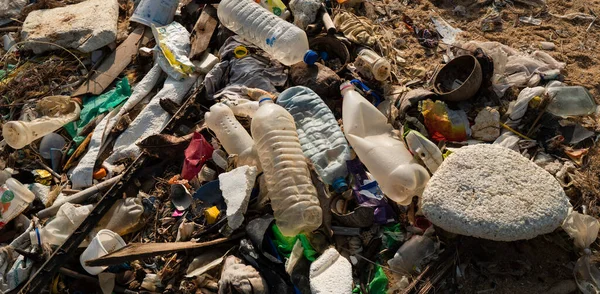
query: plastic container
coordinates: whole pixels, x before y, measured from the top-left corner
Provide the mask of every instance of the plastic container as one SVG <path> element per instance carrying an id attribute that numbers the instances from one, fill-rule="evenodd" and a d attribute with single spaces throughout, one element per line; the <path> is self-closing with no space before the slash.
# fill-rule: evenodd
<path id="1" fill-rule="evenodd" d="M 9 222 L 23 212 L 35 198 L 34 194 L 16 179 L 10 177 L 7 171 L 2 171 L 2 178 L 5 182 L 1 188 L 0 186 L 0 229 L 4 227 Z"/>
<path id="2" fill-rule="evenodd" d="M 52 150 L 62 150 L 66 144 L 65 139 L 60 135 L 55 133 L 51 133 L 43 137 L 40 144 L 39 151 L 40 155 L 45 159 L 52 159 Z"/>
<path id="3" fill-rule="evenodd" d="M 414 130 L 410 130 L 405 136 L 406 143 L 410 151 L 417 157 L 421 159 L 429 171 L 433 174 L 439 167 L 443 163 L 443 158 L 442 154 L 440 150 L 435 144 L 425 137 L 420 133 Z"/>
<path id="4" fill-rule="evenodd" d="M 85 261 L 96 259 L 126 246 L 125 241 L 116 233 L 109 230 L 100 230 L 89 245 L 81 255 L 80 258 L 80 262 L 82 266 L 89 274 L 93 275 L 97 275 L 109 267 L 107 266 L 91 267 L 85 265 Z"/>
<path id="5" fill-rule="evenodd" d="M 35 140 L 55 131 L 68 123 L 78 119 L 81 111 L 79 104 L 71 102 L 74 106 L 74 111 L 68 114 L 57 116 L 55 117 L 45 116 L 29 122 L 23 121 L 10 121 L 3 125 L 3 131 L 2 133 L 7 144 L 14 149 L 20 149 L 28 145 Z"/>
<path id="6" fill-rule="evenodd" d="M 170 24 L 173 20 L 178 7 L 180 0 L 141 0 L 130 19 L 131 21 L 143 24 L 150 27 L 154 24 L 156 26 L 164 26 Z"/>
<path id="7" fill-rule="evenodd" d="M 579 86 L 563 86 L 559 87 L 551 87 L 546 90 L 551 100 L 550 104 L 548 106 L 547 111 L 555 115 L 563 117 L 572 116 L 583 116 L 592 114 L 596 112 L 597 106 L 593 98 L 587 90 L 586 88 Z"/>
<path id="8" fill-rule="evenodd" d="M 260 106 L 252 121 L 251 128 L 261 164 L 263 168 L 267 187 L 276 222 L 282 233 L 287 236 L 294 236 L 303 232 L 311 232 L 317 229 L 322 223 L 322 212 L 315 188 L 312 183 L 309 170 L 298 137 L 293 117 L 282 107 L 276 104 L 269 98 L 262 98 L 260 102 Z"/>
<path id="9" fill-rule="evenodd" d="M 371 73 L 374 78 L 379 81 L 383 81 L 388 79 L 391 73 L 391 65 L 386 58 L 382 57 L 372 50 L 364 48 L 359 51 L 357 59 L 359 64 L 368 69 Z"/>
<path id="10" fill-rule="evenodd" d="M 269 54 L 280 62 L 288 66 L 304 61 L 308 64 L 314 64 L 318 59 L 318 54 L 310 50 L 307 35 L 303 30 L 273 14 L 269 11 L 253 1 L 247 0 L 222 0 L 218 7 L 218 17 L 221 23 L 230 30 L 243 37 Z"/>
<path id="11" fill-rule="evenodd" d="M 350 149 L 342 131 L 338 124 L 336 119 L 330 109 L 316 93 L 307 87 L 299 86 L 290 88 L 281 93 L 277 99 L 277 103 L 285 108 L 293 117 L 295 121 L 300 143 L 305 156 L 311 160 L 314 165 L 317 172 L 324 182 L 333 186 L 336 191 L 344 191 L 348 186 L 345 179 L 348 173 L 345 161 L 350 160 Z"/>
<path id="12" fill-rule="evenodd" d="M 345 135 L 359 158 L 363 162 L 374 178 L 380 185 L 382 191 L 391 199 L 402 205 L 410 204 L 413 196 L 420 196 L 430 176 L 427 170 L 415 161 L 412 154 L 408 151 L 404 143 L 392 136 L 393 127 L 387 123 L 387 118 L 375 107 L 357 92 L 352 84 L 346 82 L 341 87 L 341 91 L 344 98 L 342 113 Z"/>
<path id="13" fill-rule="evenodd" d="M 228 154 L 238 154 L 238 165 L 248 165 L 257 167 L 260 171 L 260 166 L 254 146 L 254 141 L 248 133 L 235 117 L 234 113 L 229 107 L 222 103 L 217 103 L 210 108 L 210 112 L 205 113 L 205 120 L 208 127 L 214 132 Z"/>

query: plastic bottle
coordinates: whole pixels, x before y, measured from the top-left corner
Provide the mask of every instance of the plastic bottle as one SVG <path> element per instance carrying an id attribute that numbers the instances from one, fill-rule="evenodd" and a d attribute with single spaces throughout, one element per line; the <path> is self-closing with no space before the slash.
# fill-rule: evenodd
<path id="1" fill-rule="evenodd" d="M 2 178 L 6 181 L 1 188 L 0 186 L 0 229 L 4 227 L 9 222 L 14 218 L 21 214 L 29 205 L 34 200 L 35 196 L 33 193 L 17 180 L 9 177 L 8 172 L 2 171 Z"/>
<path id="2" fill-rule="evenodd" d="M 256 152 L 254 148 L 254 141 L 248 133 L 235 117 L 235 115 L 229 107 L 222 103 L 217 103 L 210 108 L 210 112 L 205 113 L 205 120 L 209 128 L 214 132 L 226 151 L 230 154 L 238 154 L 238 165 L 249 165 L 254 166 L 260 169 L 260 166 Z"/>
<path id="3" fill-rule="evenodd" d="M 70 113 L 57 116 L 45 116 L 29 122 L 23 121 L 10 121 L 3 125 L 3 131 L 2 133 L 7 144 L 15 149 L 20 149 L 26 146 L 35 140 L 55 131 L 68 123 L 78 119 L 81 111 L 79 104 L 75 102 L 71 102 L 74 106 L 74 110 Z"/>
<path id="4" fill-rule="evenodd" d="M 349 186 L 344 180 L 348 173 L 346 165 L 346 161 L 350 159 L 350 152 L 348 144 L 343 133 L 330 109 L 316 93 L 307 87 L 297 86 L 288 89 L 281 93 L 277 99 L 277 103 L 285 108 L 294 118 L 300 142 L 305 156 L 310 159 L 315 166 L 316 171 L 326 184 L 332 185 L 336 191 L 340 192 Z"/>
<path id="5" fill-rule="evenodd" d="M 276 104 L 269 98 L 262 98 L 260 102 L 260 106 L 252 121 L 251 128 L 261 164 L 263 168 L 276 223 L 285 236 L 294 236 L 302 232 L 310 232 L 318 228 L 322 222 L 322 214 L 316 190 L 312 183 L 307 164 L 298 137 L 293 117 L 282 107 Z"/>
<path id="6" fill-rule="evenodd" d="M 243 37 L 255 45 L 261 48 L 280 62 L 288 66 L 304 61 L 308 64 L 314 64 L 318 59 L 318 54 L 310 50 L 307 35 L 303 30 L 273 14 L 269 11 L 253 1 L 249 0 L 224 0 L 220 2 L 218 9 L 218 16 L 221 23 L 230 30 Z"/>
<path id="7" fill-rule="evenodd" d="M 555 115 L 563 117 L 572 116 L 581 116 L 593 114 L 596 110 L 597 106 L 593 98 L 587 90 L 586 88 L 579 86 L 562 86 L 558 87 L 551 87 L 546 90 L 551 100 L 550 104 L 548 106 L 547 111 Z"/>
<path id="8" fill-rule="evenodd" d="M 359 51 L 357 59 L 360 61 L 358 62 L 364 64 L 368 70 L 370 70 L 372 75 L 376 80 L 381 81 L 388 79 L 391 73 L 391 65 L 387 59 L 382 57 L 372 50 L 364 48 Z"/>
<path id="9" fill-rule="evenodd" d="M 375 107 L 357 92 L 352 84 L 346 82 L 341 87 L 341 91 L 344 98 L 342 112 L 344 131 L 349 142 L 359 158 L 368 169 L 374 178 L 380 185 L 382 191 L 391 199 L 402 205 L 410 204 L 413 196 L 420 196 L 430 176 L 426 169 L 415 161 L 412 154 L 408 151 L 404 143 L 392 136 L 393 127 L 387 123 L 387 118 Z"/>

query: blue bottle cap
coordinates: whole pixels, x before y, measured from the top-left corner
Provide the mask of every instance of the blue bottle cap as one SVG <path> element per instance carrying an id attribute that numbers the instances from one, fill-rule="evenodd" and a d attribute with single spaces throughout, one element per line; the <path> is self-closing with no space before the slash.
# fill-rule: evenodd
<path id="1" fill-rule="evenodd" d="M 339 193 L 343 192 L 348 189 L 348 186 L 344 178 L 340 177 L 335 180 L 334 181 L 332 184 L 333 187 L 336 192 Z"/>
<path id="2" fill-rule="evenodd" d="M 304 58 L 304 62 L 309 65 L 312 65 L 317 62 L 319 58 L 319 54 L 317 52 L 310 50 L 308 50 L 305 55 Z"/>

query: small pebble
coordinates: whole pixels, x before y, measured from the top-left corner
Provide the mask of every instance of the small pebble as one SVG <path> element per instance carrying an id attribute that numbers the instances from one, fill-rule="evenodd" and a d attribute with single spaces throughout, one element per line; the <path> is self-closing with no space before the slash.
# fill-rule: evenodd
<path id="1" fill-rule="evenodd" d="M 557 47 L 556 46 L 554 43 L 550 42 L 540 42 L 540 48 L 544 50 L 553 50 Z"/>

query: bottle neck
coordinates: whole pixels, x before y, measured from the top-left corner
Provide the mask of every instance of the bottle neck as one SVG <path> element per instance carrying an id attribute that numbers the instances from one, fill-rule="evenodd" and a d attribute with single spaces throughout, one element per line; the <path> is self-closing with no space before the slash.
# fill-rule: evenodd
<path id="1" fill-rule="evenodd" d="M 261 106 L 265 104 L 270 104 L 274 103 L 272 99 L 268 97 L 263 97 L 259 99 L 259 106 Z"/>

